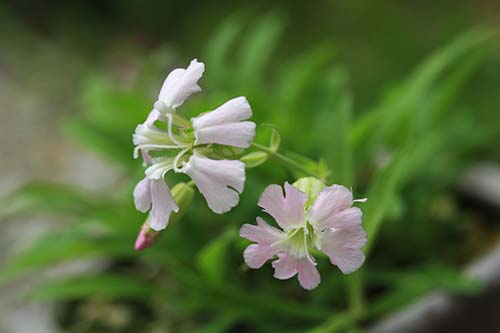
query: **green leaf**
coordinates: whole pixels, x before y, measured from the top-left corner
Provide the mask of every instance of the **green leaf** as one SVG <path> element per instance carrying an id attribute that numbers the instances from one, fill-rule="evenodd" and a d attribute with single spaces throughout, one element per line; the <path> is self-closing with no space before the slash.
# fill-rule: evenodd
<path id="1" fill-rule="evenodd" d="M 430 133 L 425 137 L 419 140 L 410 140 L 401 152 L 392 157 L 392 161 L 385 167 L 378 171 L 375 175 L 368 189 L 367 195 L 368 201 L 364 208 L 364 223 L 368 237 L 368 242 L 365 248 L 365 254 L 369 253 L 380 228 L 381 223 L 389 210 L 389 206 L 392 205 L 391 198 L 395 197 L 398 190 L 413 173 L 430 160 L 435 152 L 441 147 L 443 138 L 441 133 Z"/>
<path id="2" fill-rule="evenodd" d="M 227 65 L 230 58 L 229 52 L 232 44 L 242 29 L 242 23 L 241 25 L 242 18 L 240 14 L 236 14 L 225 19 L 219 26 L 207 43 L 206 56 L 207 67 L 209 67 L 212 73 L 209 78 L 218 85 L 221 86 L 225 78 L 224 76 L 227 70 Z"/>
<path id="3" fill-rule="evenodd" d="M 276 110 L 277 115 L 276 117 L 278 121 L 282 119 L 284 114 L 290 112 L 289 108 L 300 103 L 304 98 L 304 94 L 308 91 L 308 87 L 317 83 L 318 78 L 325 68 L 332 60 L 334 54 L 334 50 L 330 42 L 314 48 L 295 58 L 280 71 L 280 76 L 277 86 L 277 96 L 279 100 L 283 101 L 284 110 Z"/>
<path id="4" fill-rule="evenodd" d="M 220 236 L 211 241 L 200 250 L 197 256 L 197 267 L 207 278 L 216 283 L 222 283 L 227 272 L 228 259 L 227 254 L 230 245 L 237 235 L 235 230 L 233 228 L 229 228 Z"/>
<path id="5" fill-rule="evenodd" d="M 44 212 L 74 214 L 81 214 L 94 209 L 98 209 L 108 203 L 106 199 L 96 195 L 91 195 L 74 186 L 53 183 L 33 182 L 24 185 L 16 190 L 3 200 L 0 212 L 0 216 L 5 217 L 22 214 L 31 214 L 35 212 Z"/>
<path id="6" fill-rule="evenodd" d="M 384 273 L 389 276 L 385 279 L 392 290 L 381 296 L 371 304 L 370 313 L 371 316 L 378 316 L 391 311 L 398 309 L 410 303 L 435 290 L 439 290 L 450 293 L 457 294 L 474 294 L 483 290 L 483 284 L 478 280 L 465 275 L 465 274 L 454 269 L 441 265 L 433 264 L 416 271 L 412 271 L 391 273 Z"/>
<path id="7" fill-rule="evenodd" d="M 461 35 L 449 44 L 435 52 L 412 73 L 407 80 L 390 92 L 375 109 L 364 115 L 357 123 L 351 134 L 351 139 L 355 148 L 362 150 L 361 154 L 365 160 L 378 144 L 379 146 L 393 131 L 400 131 L 405 123 L 411 124 L 420 111 L 419 107 L 445 72 L 456 64 L 460 65 L 460 60 L 475 50 L 491 37 L 492 33 L 476 29 Z"/>
<path id="8" fill-rule="evenodd" d="M 249 32 L 247 36 L 243 40 L 239 55 L 239 77 L 241 82 L 248 82 L 255 83 L 260 79 L 266 64 L 269 60 L 270 56 L 277 45 L 278 40 L 284 27 L 283 21 L 277 15 L 268 15 L 258 21 Z"/>
<path id="9" fill-rule="evenodd" d="M 46 281 L 38 285 L 30 292 L 29 297 L 35 300 L 66 300 L 99 296 L 114 299 L 149 300 L 155 290 L 150 283 L 143 282 L 135 278 L 123 275 L 101 274 L 94 276 L 82 276 L 74 278 Z"/>
<path id="10" fill-rule="evenodd" d="M 336 78 L 334 82 L 329 83 L 330 98 L 325 106 L 329 110 L 319 115 L 317 130 L 322 133 L 330 133 L 316 140 L 323 147 L 322 151 L 325 158 L 332 171 L 330 177 L 333 183 L 340 184 L 349 187 L 354 185 L 353 149 L 349 140 L 349 135 L 351 128 L 352 104 L 352 97 L 346 93 L 335 94 L 334 91 L 338 90 Z"/>
<path id="11" fill-rule="evenodd" d="M 0 284 L 7 282 L 21 275 L 37 269 L 42 269 L 52 265 L 75 259 L 90 258 L 105 258 L 107 257 L 120 258 L 134 257 L 136 254 L 133 248 L 133 238 L 120 236 L 106 237 L 89 237 L 85 228 L 78 228 L 74 227 L 46 236 L 39 240 L 29 248 L 18 255 L 10 259 L 4 266 L 0 274 Z"/>
<path id="12" fill-rule="evenodd" d="M 133 147 L 131 139 L 132 131 L 128 134 L 130 135 L 118 137 L 109 132 L 107 128 L 84 120 L 77 120 L 66 123 L 65 130 L 69 135 L 80 143 L 100 154 L 108 160 L 114 162 L 127 169 L 133 169 L 137 167 L 137 161 L 132 158 Z"/>

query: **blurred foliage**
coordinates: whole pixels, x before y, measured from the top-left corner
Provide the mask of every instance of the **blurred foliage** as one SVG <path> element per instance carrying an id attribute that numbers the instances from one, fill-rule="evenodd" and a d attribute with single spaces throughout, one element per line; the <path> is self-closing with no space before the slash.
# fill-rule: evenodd
<path id="1" fill-rule="evenodd" d="M 61 214 L 72 219 L 66 227 L 52 231 L 3 267 L 0 277 L 2 284 L 60 263 L 92 258 L 112 263 L 104 272 L 38 282 L 30 294 L 37 299 L 70 300 L 88 298 L 141 301 L 151 307 L 153 315 L 144 332 L 156 327 L 183 332 L 313 332 L 324 333 L 353 328 L 361 318 L 372 320 L 414 301 L 427 292 L 437 289 L 458 293 L 470 293 L 481 289 L 478 283 L 462 275 L 456 265 L 465 259 L 454 254 L 456 249 L 464 245 L 460 239 L 453 243 L 448 240 L 450 233 L 460 233 L 463 227 L 457 213 L 448 218 L 454 223 L 445 223 L 434 216 L 431 204 L 438 198 L 451 198 L 450 189 L 460 173 L 475 157 L 474 150 L 494 144 L 499 124 L 485 122 L 459 100 L 465 84 L 482 60 L 491 31 L 476 29 L 464 33 L 430 55 L 405 79 L 395 84 L 368 110 L 356 110 L 347 69 L 335 62 L 335 49 L 329 44 L 320 44 L 297 55 L 284 57 L 277 65 L 269 63 L 284 29 L 284 19 L 275 15 L 264 16 L 250 25 L 238 14 L 226 19 L 211 36 L 200 59 L 206 63 L 207 72 L 201 82 L 204 92 L 187 103 L 182 112 L 188 115 L 213 108 L 228 98 L 245 95 L 251 103 L 257 124 L 274 124 L 282 139 L 266 126 L 259 127 L 257 142 L 272 142 L 272 147 L 299 152 L 321 163 L 303 160 L 305 166 L 312 165 L 320 172 L 328 165 L 327 183 L 340 183 L 355 188 L 355 196 L 370 198 L 364 209 L 364 223 L 370 239 L 365 252 L 371 254 L 355 282 L 370 304 L 359 313 L 346 312 L 346 287 L 342 275 L 323 258 L 319 260 L 323 283 L 313 292 L 302 291 L 295 280 L 279 281 L 273 279 L 270 264 L 255 272 L 243 265 L 242 252 L 247 243 L 237 236 L 238 227 L 260 214 L 255 204 L 265 185 L 291 180 L 301 175 L 268 162 L 248 171 L 246 189 L 237 208 L 224 216 L 215 216 L 198 197 L 181 220 L 171 224 L 152 248 L 140 253 L 133 251 L 134 240 L 145 217 L 134 209 L 131 191 L 142 173 L 141 163 L 133 158 L 131 136 L 136 125 L 144 120 L 154 99 L 155 90 L 172 64 L 163 59 L 173 59 L 161 49 L 145 59 L 132 88 L 120 88 L 113 79 L 97 75 L 88 80 L 83 96 L 87 112 L 65 124 L 65 130 L 68 135 L 116 165 L 123 177 L 107 196 L 63 185 L 33 183 L 21 188 L 3 203 L 2 216 L 9 217 L 44 213 Z M 128 269 L 114 269 L 117 262 L 122 263 Z M 183 180 L 182 176 L 172 175 L 171 182 Z M 267 156 L 250 156 L 254 162 Z"/>

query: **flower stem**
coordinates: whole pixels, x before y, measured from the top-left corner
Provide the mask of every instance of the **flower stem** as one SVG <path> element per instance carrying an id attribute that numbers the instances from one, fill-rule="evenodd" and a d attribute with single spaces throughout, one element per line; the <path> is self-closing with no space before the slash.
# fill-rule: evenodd
<path id="1" fill-rule="evenodd" d="M 357 314 L 362 313 L 364 309 L 363 281 L 362 271 L 358 271 L 347 278 L 348 300 L 349 306 L 351 311 Z"/>
<path id="2" fill-rule="evenodd" d="M 273 157 L 285 165 L 289 167 L 305 174 L 309 176 L 315 177 L 319 177 L 313 172 L 312 172 L 303 166 L 302 164 L 295 160 L 276 151 L 275 151 L 268 147 L 255 143 L 253 143 L 252 146 L 257 149 L 266 153 Z"/>

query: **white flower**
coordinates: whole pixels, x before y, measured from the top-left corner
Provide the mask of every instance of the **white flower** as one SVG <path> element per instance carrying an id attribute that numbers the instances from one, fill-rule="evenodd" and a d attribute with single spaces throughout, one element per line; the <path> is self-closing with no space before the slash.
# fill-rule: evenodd
<path id="1" fill-rule="evenodd" d="M 285 196 L 280 185 L 271 185 L 266 188 L 259 201 L 259 205 L 267 213 L 273 217 L 281 229 L 275 228 L 269 225 L 261 218 L 257 218 L 257 225 L 245 224 L 240 230 L 240 235 L 256 243 L 248 246 L 244 253 L 244 259 L 248 266 L 255 269 L 261 267 L 267 261 L 277 256 L 272 265 L 275 270 L 274 277 L 278 279 L 287 279 L 297 275 L 300 285 L 306 289 L 314 289 L 320 282 L 320 277 L 314 257 L 310 253 L 310 248 L 314 247 L 328 255 L 332 264 L 337 266 L 345 274 L 353 272 L 361 266 L 365 258 L 361 248 L 366 244 L 366 235 L 361 225 L 361 210 L 356 207 L 351 207 L 354 202 L 366 200 L 353 200 L 352 194 L 346 187 L 339 185 L 334 185 L 324 188 L 317 197 L 312 207 L 306 208 L 307 195 L 285 182 Z"/>
<path id="2" fill-rule="evenodd" d="M 222 214 L 228 211 L 235 206 L 236 206 L 239 200 L 239 194 L 244 190 L 245 174 L 245 166 L 243 162 L 236 160 L 214 160 L 199 156 L 195 153 L 184 166 L 182 171 L 192 178 L 199 190 L 206 200 L 211 210 L 218 214 Z"/>
<path id="3" fill-rule="evenodd" d="M 195 141 L 195 145 L 213 143 L 237 147 L 246 148 L 250 146 L 255 134 L 255 123 L 250 121 L 243 121 L 248 119 L 252 116 L 252 112 L 247 100 L 245 97 L 238 97 L 228 101 L 213 111 L 204 114 L 198 117 L 191 119 L 194 131 Z"/>
<path id="4" fill-rule="evenodd" d="M 166 78 L 154 107 L 144 123 L 137 126 L 133 138 L 135 159 L 141 153 L 145 164 L 151 164 L 146 170 L 146 178 L 139 183 L 134 193 L 137 209 L 147 211 L 142 203 L 145 199 L 155 202 L 154 195 L 158 194 L 165 200 L 165 193 L 157 190 L 158 184 L 164 183 L 163 190 L 169 191 L 164 181 L 165 175 L 171 170 L 177 173 L 184 173 L 191 177 L 210 207 L 215 213 L 222 214 L 236 206 L 239 200 L 239 194 L 243 191 L 245 179 L 245 164 L 237 160 L 228 160 L 227 150 L 220 149 L 216 145 L 244 148 L 250 147 L 255 135 L 255 123 L 247 120 L 252 116 L 251 108 L 245 97 L 238 97 L 230 100 L 214 110 L 192 118 L 190 122 L 175 114 L 176 120 L 183 119 L 182 127 L 175 123 L 173 113 L 192 94 L 202 90 L 197 83 L 204 71 L 204 65 L 194 59 L 186 69 L 175 69 Z M 152 229 L 166 227 L 168 216 L 175 208 L 170 200 L 163 211 L 158 212 L 152 204 L 151 214 L 155 211 L 155 216 L 149 218 Z M 156 121 L 166 122 L 166 130 L 155 125 Z M 153 193 L 151 184 L 155 184 L 156 193 Z M 147 178 L 149 185 L 145 186 Z M 152 158 L 151 152 L 155 153 Z"/>
<path id="5" fill-rule="evenodd" d="M 136 209 L 142 212 L 146 212 L 150 210 L 149 220 L 149 224 L 151 228 L 158 231 L 167 228 L 168 223 L 171 212 L 178 212 L 179 208 L 173 198 L 167 185 L 163 179 L 158 179 L 154 180 L 146 177 L 138 183 L 134 190 L 134 198 Z"/>
<path id="6" fill-rule="evenodd" d="M 155 107 L 161 114 L 174 110 L 183 104 L 187 98 L 193 94 L 201 91 L 200 87 L 197 83 L 202 76 L 205 68 L 203 63 L 197 61 L 197 59 L 193 59 L 186 69 L 180 68 L 175 69 L 168 75 L 163 84 L 159 94 L 157 103 L 155 103 Z"/>

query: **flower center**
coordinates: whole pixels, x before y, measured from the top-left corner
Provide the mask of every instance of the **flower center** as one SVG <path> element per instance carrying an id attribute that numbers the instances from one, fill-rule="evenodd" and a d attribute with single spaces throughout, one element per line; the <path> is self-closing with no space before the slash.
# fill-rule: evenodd
<path id="1" fill-rule="evenodd" d="M 284 250 L 293 256 L 299 259 L 306 258 L 312 263 L 315 264 L 309 253 L 309 248 L 310 244 L 314 244 L 314 232 L 313 228 L 310 224 L 306 222 L 303 226 L 289 230 L 285 234 L 284 238 L 272 245 L 281 244 Z"/>

